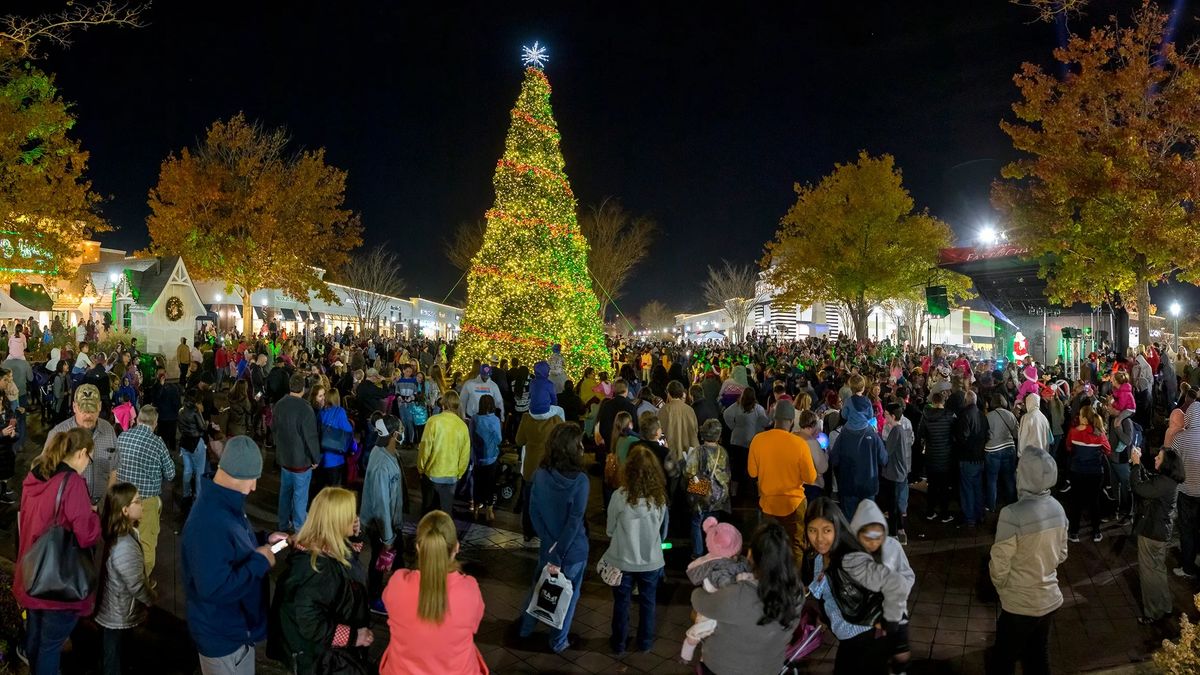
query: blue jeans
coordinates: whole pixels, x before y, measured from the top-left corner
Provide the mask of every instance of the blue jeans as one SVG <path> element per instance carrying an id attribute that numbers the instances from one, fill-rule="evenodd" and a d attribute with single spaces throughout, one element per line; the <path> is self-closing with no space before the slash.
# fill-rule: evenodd
<path id="1" fill-rule="evenodd" d="M 64 644 L 70 636 L 78 621 L 78 615 L 73 611 L 47 610 L 27 609 L 25 654 L 28 656 L 31 675 L 59 675 L 60 653 Z"/>
<path id="2" fill-rule="evenodd" d="M 960 471 L 960 503 L 967 525 L 974 525 L 980 523 L 983 519 L 983 494 L 982 483 L 984 468 L 984 461 L 961 461 L 959 465 Z"/>
<path id="3" fill-rule="evenodd" d="M 704 555 L 706 550 L 702 525 L 705 519 L 713 514 L 710 512 L 693 513 L 691 525 L 692 533 L 693 553 L 696 558 Z"/>
<path id="4" fill-rule="evenodd" d="M 663 575 L 664 568 L 648 572 L 623 572 L 621 584 L 613 588 L 612 634 L 609 645 L 616 654 L 624 652 L 629 626 L 629 616 L 634 583 L 638 589 L 639 619 L 637 634 L 637 650 L 648 651 L 653 647 L 655 625 L 656 595 L 658 583 Z"/>
<path id="5" fill-rule="evenodd" d="M 1015 467 L 1016 463 L 1015 447 L 1011 447 L 985 453 L 986 473 L 986 505 L 989 510 L 995 511 L 997 507 L 998 487 L 999 483 L 1000 497 L 1004 503 L 1011 503 L 1016 501 Z"/>
<path id="6" fill-rule="evenodd" d="M 291 530 L 297 532 L 301 529 L 307 517 L 308 494 L 312 475 L 311 469 L 300 472 L 294 472 L 282 468 L 278 513 L 278 521 L 279 531 L 286 532 Z"/>
<path id="7" fill-rule="evenodd" d="M 844 494 L 839 494 L 839 498 L 841 510 L 848 520 L 852 520 L 858 505 L 864 497 L 856 495 Z"/>
<path id="8" fill-rule="evenodd" d="M 1110 465 L 1113 470 L 1113 481 L 1118 489 L 1117 511 L 1117 515 L 1126 517 L 1130 514 L 1132 506 L 1132 496 L 1130 484 L 1130 464 L 1110 461 Z"/>
<path id="9" fill-rule="evenodd" d="M 415 442 L 415 427 L 409 403 L 397 400 L 398 416 L 404 428 L 405 433 L 404 438 L 404 443 L 411 444 Z"/>
<path id="10" fill-rule="evenodd" d="M 905 478 L 894 483 L 894 496 L 896 509 L 900 515 L 907 515 L 909 500 L 909 484 Z"/>
<path id="11" fill-rule="evenodd" d="M 561 629 L 551 633 L 549 642 L 551 650 L 556 653 L 566 649 L 569 629 L 582 591 L 582 582 L 587 562 L 585 561 L 562 567 L 560 573 L 565 575 L 572 585 L 573 594 Z M 533 588 L 529 592 L 522 605 L 522 617 L 518 634 L 525 639 L 531 635 L 538 621 L 535 617 L 524 611 L 532 598 Z M 535 586 L 547 561 L 540 555 L 534 579 Z"/>
<path id="12" fill-rule="evenodd" d="M 207 471 L 207 465 L 206 446 L 204 440 L 200 438 L 194 451 L 189 451 L 181 447 L 181 457 L 183 465 L 183 498 L 189 498 L 193 496 L 198 497 L 202 478 Z"/>

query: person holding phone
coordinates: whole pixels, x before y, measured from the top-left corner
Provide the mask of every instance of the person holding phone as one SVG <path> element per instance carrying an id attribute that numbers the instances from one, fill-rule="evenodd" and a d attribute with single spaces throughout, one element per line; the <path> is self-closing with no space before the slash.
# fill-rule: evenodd
<path id="1" fill-rule="evenodd" d="M 277 560 L 271 546 L 287 538 L 287 533 L 254 533 L 245 512 L 246 497 L 255 490 L 262 471 L 262 452 L 247 435 L 228 439 L 214 478 L 202 477 L 202 488 L 183 530 L 182 545 L 183 580 L 187 603 L 187 625 L 199 653 L 201 670 L 204 675 L 254 674 L 255 644 L 267 638 L 266 584 L 269 572 Z"/>
<path id="2" fill-rule="evenodd" d="M 1141 448 L 1134 447 L 1130 454 L 1132 491 L 1138 503 L 1137 516 L 1134 521 L 1132 532 L 1138 537 L 1138 569 L 1144 615 L 1138 618 L 1139 624 L 1150 625 L 1172 614 L 1172 595 L 1169 588 L 1166 555 L 1171 537 L 1172 513 L 1176 492 L 1186 475 L 1183 461 L 1178 452 L 1169 447 L 1161 449 L 1153 458 L 1153 473 L 1143 465 Z"/>

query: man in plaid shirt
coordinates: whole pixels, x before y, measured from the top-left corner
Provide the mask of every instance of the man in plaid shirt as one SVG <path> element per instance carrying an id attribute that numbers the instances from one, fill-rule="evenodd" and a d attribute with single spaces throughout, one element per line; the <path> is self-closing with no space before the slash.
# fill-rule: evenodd
<path id="1" fill-rule="evenodd" d="M 86 481 L 93 506 L 98 510 L 102 504 L 108 489 L 115 483 L 115 471 L 118 460 L 116 449 L 116 434 L 111 424 L 100 416 L 102 405 L 100 390 L 94 384 L 81 384 L 76 388 L 73 398 L 73 415 L 52 428 L 47 434 L 46 445 L 59 433 L 75 428 L 84 428 L 91 431 L 94 445 L 92 461 L 82 475 Z"/>
<path id="2" fill-rule="evenodd" d="M 151 578 L 160 528 L 162 482 L 175 479 L 176 467 L 163 441 L 155 432 L 159 411 L 152 405 L 146 405 L 139 412 L 135 426 L 117 438 L 118 461 L 117 472 L 117 481 L 131 483 L 136 487 L 141 498 L 143 511 L 139 527 L 139 536 L 144 555 L 144 562 L 147 579 Z"/>

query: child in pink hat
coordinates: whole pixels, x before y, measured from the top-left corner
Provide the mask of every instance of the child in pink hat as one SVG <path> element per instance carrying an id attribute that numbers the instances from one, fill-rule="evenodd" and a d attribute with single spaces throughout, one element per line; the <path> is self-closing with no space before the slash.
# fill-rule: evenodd
<path id="1" fill-rule="evenodd" d="M 753 578 L 747 558 L 742 555 L 743 542 L 741 534 L 735 526 L 727 523 L 719 523 L 714 517 L 707 517 L 702 525 L 708 553 L 689 564 L 687 574 L 692 583 L 703 588 L 710 593 L 714 593 L 721 588 L 742 580 Z M 687 631 L 681 651 L 681 659 L 691 662 L 697 645 L 716 630 L 717 622 L 698 614 L 694 623 Z"/>

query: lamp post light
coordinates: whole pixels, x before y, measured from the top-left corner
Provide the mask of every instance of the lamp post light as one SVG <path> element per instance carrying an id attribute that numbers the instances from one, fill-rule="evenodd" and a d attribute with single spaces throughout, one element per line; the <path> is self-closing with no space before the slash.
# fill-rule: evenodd
<path id="1" fill-rule="evenodd" d="M 1170 312 L 1174 320 L 1174 336 L 1176 346 L 1180 345 L 1179 335 L 1179 317 L 1181 310 L 1181 305 L 1177 301 L 1171 303 Z"/>

